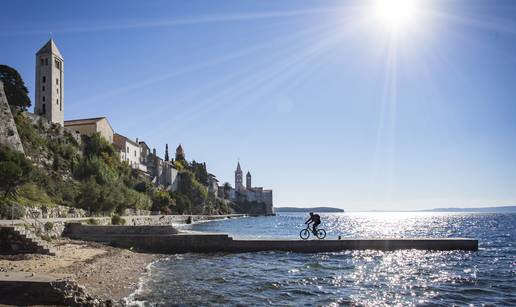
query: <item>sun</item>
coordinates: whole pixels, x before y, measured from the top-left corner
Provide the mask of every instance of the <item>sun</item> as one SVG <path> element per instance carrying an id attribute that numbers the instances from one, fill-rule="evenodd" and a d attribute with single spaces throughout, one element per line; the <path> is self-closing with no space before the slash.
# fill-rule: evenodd
<path id="1" fill-rule="evenodd" d="M 373 6 L 375 18 L 382 26 L 392 31 L 400 31 L 408 27 L 417 17 L 419 9 L 419 0 L 375 0 Z"/>

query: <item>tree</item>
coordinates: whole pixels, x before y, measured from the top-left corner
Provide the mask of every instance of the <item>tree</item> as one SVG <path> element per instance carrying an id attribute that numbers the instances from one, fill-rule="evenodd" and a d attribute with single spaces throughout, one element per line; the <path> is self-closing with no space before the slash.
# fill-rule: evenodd
<path id="1" fill-rule="evenodd" d="M 19 73 L 13 68 L 6 65 L 0 65 L 0 79 L 3 83 L 6 97 L 9 104 L 17 109 L 22 110 L 27 110 L 31 106 L 31 102 L 28 94 L 28 90 L 24 83 L 24 82 Z"/>
<path id="2" fill-rule="evenodd" d="M 12 150 L 5 146 L 0 146 L 0 189 L 4 191 L 3 198 L 12 197 L 16 195 L 16 187 L 17 187 L 29 181 L 32 170 L 32 165 L 30 161 L 26 159 L 23 154 Z"/>
<path id="3" fill-rule="evenodd" d="M 169 161 L 169 155 L 168 148 L 168 144 L 166 144 L 165 153 L 165 161 Z"/>

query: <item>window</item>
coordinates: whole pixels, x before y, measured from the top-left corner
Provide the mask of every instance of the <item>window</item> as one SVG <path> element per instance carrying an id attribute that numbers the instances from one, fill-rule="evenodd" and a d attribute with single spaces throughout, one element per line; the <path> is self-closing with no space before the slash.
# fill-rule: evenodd
<path id="1" fill-rule="evenodd" d="M 44 103 L 42 106 L 42 114 L 46 114 L 46 106 Z"/>
<path id="2" fill-rule="evenodd" d="M 40 58 L 40 65 L 44 65 L 44 59 L 42 58 Z"/>
<path id="3" fill-rule="evenodd" d="M 45 83 L 46 82 L 46 78 L 44 75 L 42 78 L 42 82 Z"/>
<path id="4" fill-rule="evenodd" d="M 129 147 L 128 145 L 126 150 L 128 154 L 130 150 L 129 151 Z"/>
<path id="5" fill-rule="evenodd" d="M 48 58 L 45 58 L 45 65 L 48 66 Z"/>
<path id="6" fill-rule="evenodd" d="M 42 99 L 43 102 L 45 102 L 45 96 L 43 96 Z"/>
<path id="7" fill-rule="evenodd" d="M 57 77 L 56 79 L 56 85 L 60 84 L 59 83 L 59 79 Z"/>
<path id="8" fill-rule="evenodd" d="M 59 99 L 56 99 L 56 104 L 59 105 Z"/>
<path id="9" fill-rule="evenodd" d="M 134 154 L 135 158 L 136 157 L 136 153 L 137 154 L 135 149 Z"/>
<path id="10" fill-rule="evenodd" d="M 59 60 L 56 59 L 55 62 L 55 67 L 58 69 L 60 69 L 60 64 Z"/>
<path id="11" fill-rule="evenodd" d="M 45 91 L 45 86 L 42 86 L 42 91 Z"/>

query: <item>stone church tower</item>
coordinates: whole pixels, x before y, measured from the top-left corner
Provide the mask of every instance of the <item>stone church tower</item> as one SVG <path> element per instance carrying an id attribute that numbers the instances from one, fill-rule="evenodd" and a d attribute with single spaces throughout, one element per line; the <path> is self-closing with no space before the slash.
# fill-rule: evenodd
<path id="1" fill-rule="evenodd" d="M 246 188 L 247 190 L 251 190 L 252 188 L 251 175 L 249 171 L 248 171 L 246 175 Z"/>
<path id="2" fill-rule="evenodd" d="M 236 172 L 235 170 L 235 189 L 238 191 L 243 190 L 243 173 L 240 165 L 238 161 Z"/>
<path id="3" fill-rule="evenodd" d="M 63 126 L 64 116 L 64 61 L 62 56 L 57 47 L 51 38 L 36 54 L 36 67 L 35 90 L 35 113 L 43 116 L 53 123 L 57 123 Z"/>

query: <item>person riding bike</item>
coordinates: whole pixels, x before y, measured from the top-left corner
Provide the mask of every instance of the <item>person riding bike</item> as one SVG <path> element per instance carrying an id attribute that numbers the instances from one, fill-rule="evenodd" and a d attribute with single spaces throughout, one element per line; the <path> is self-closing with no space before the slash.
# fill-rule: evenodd
<path id="1" fill-rule="evenodd" d="M 308 224 L 313 223 L 312 227 L 312 231 L 315 235 L 317 232 L 317 226 L 321 224 L 321 220 L 319 215 L 312 212 L 310 212 L 310 218 L 304 223 L 310 225 Z"/>

